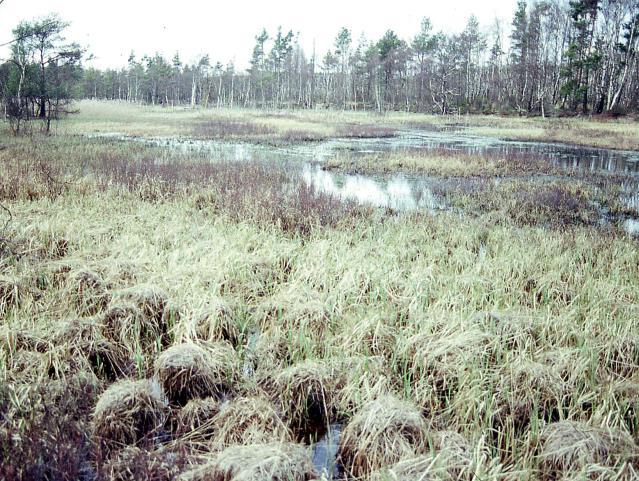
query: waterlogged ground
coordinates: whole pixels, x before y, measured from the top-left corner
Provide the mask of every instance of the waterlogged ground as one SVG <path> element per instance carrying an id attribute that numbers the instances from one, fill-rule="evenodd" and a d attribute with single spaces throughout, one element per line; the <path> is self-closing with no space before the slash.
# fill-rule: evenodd
<path id="1" fill-rule="evenodd" d="M 608 207 L 609 199 L 592 198 L 589 202 L 598 215 L 600 225 L 618 225 L 631 234 L 638 234 L 639 224 L 639 152 L 588 147 L 557 143 L 525 142 L 468 134 L 462 129 L 433 127 L 427 130 L 399 130 L 393 137 L 359 139 L 339 138 L 314 142 L 302 142 L 273 145 L 266 143 L 234 142 L 185 138 L 156 138 L 134 137 L 116 133 L 92 134 L 91 137 L 137 142 L 162 147 L 188 155 L 197 154 L 213 161 L 245 161 L 286 162 L 290 169 L 301 173 L 301 180 L 318 191 L 363 204 L 400 211 L 426 210 L 432 212 L 455 209 L 460 203 L 449 199 L 451 192 L 476 192 L 478 188 L 500 189 L 511 184 L 529 183 L 542 188 L 550 183 L 573 184 L 573 180 L 595 185 L 603 180 L 617 187 L 615 213 Z M 472 162 L 477 157 L 494 166 L 495 161 L 516 163 L 515 167 L 497 175 L 473 169 Z M 432 164 L 431 155 L 435 157 L 436 167 L 430 172 L 418 160 L 425 158 Z M 460 170 L 447 170 L 446 163 L 461 164 Z M 529 165 L 534 165 L 534 173 L 529 170 Z M 396 159 L 391 163 L 386 162 L 390 158 Z"/>
<path id="2" fill-rule="evenodd" d="M 121 130 L 123 119 L 94 117 L 95 131 L 80 117 L 72 134 L 1 139 L 0 161 L 0 480 L 164 481 L 307 481 L 333 478 L 345 481 L 472 481 L 637 480 L 639 469 L 639 334 L 639 243 L 626 232 L 636 231 L 639 203 L 636 152 L 500 141 L 466 127 L 396 124 L 392 133 L 372 125 L 373 117 L 327 113 L 245 115 L 236 110 L 228 120 L 203 121 L 226 113 L 165 113 L 118 106 L 133 126 Z M 176 137 L 186 116 L 196 126 L 183 125 L 185 138 Z"/>

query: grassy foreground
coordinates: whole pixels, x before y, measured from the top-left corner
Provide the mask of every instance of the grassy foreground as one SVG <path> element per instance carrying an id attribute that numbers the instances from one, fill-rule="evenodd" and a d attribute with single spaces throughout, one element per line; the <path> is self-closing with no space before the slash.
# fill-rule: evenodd
<path id="1" fill-rule="evenodd" d="M 366 480 L 476 480 L 637 479 L 639 467 L 639 251 L 636 239 L 581 223 L 539 222 L 532 206 L 526 221 L 492 208 L 460 221 L 456 213 L 396 215 L 344 203 L 290 182 L 287 168 L 253 162 L 211 164 L 146 146 L 60 136 L 36 145 L 26 139 L 6 139 L 0 154 L 0 203 L 10 210 L 12 218 L 0 235 L 0 480 L 312 480 L 323 476 L 312 460 L 313 443 L 331 426 L 342 426 L 338 449 L 339 478 Z M 62 128 L 82 129 L 79 122 Z"/>

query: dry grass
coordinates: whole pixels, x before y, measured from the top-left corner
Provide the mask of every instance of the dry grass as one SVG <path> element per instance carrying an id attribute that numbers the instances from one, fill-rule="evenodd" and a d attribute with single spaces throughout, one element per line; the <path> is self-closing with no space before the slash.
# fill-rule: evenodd
<path id="1" fill-rule="evenodd" d="M 527 141 L 558 142 L 605 148 L 632 150 L 639 150 L 639 144 L 637 140 L 637 123 L 629 119 L 612 120 L 608 119 L 584 118 L 526 118 L 469 116 L 461 118 L 460 124 L 469 128 L 469 132 L 478 135 L 485 135 L 503 138 Z"/>
<path id="2" fill-rule="evenodd" d="M 398 129 L 429 129 L 445 127 L 465 128 L 469 133 L 521 140 L 553 141 L 600 147 L 639 150 L 637 124 L 630 119 L 565 118 L 561 119 L 488 116 L 439 116 L 398 112 L 389 112 L 382 116 L 368 112 L 336 111 L 259 111 L 243 109 L 189 110 L 181 108 L 143 107 L 115 102 L 100 102 L 84 101 L 79 104 L 81 115 L 59 128 L 63 131 L 75 133 L 96 132 L 119 132 L 125 134 L 141 136 L 167 136 L 184 135 L 186 125 L 190 128 L 188 133 L 196 136 L 204 133 L 214 137 L 234 138 L 262 141 L 285 141 L 316 140 L 337 137 L 383 137 L 391 135 Z"/>
<path id="3" fill-rule="evenodd" d="M 278 481 L 282 480 L 293 481 L 309 481 L 317 477 L 308 450 L 304 447 L 296 444 L 276 443 L 228 447 L 223 451 L 209 464 L 196 469 L 182 476 L 179 481 Z"/>
<path id="4" fill-rule="evenodd" d="M 282 409 L 283 415 L 297 438 L 306 439 L 327 427 L 335 414 L 334 399 L 338 380 L 330 364 L 309 360 L 285 369 L 273 375 L 267 376 L 260 380 L 261 386 Z"/>
<path id="5" fill-rule="evenodd" d="M 175 431 L 178 438 L 183 439 L 187 438 L 191 441 L 200 441 L 205 442 L 210 440 L 216 433 L 216 429 L 213 420 L 220 411 L 221 403 L 217 398 L 210 397 L 202 399 L 197 398 L 191 400 L 177 412 Z"/>
<path id="6" fill-rule="evenodd" d="M 362 478 L 480 480 L 634 479 L 637 471 L 639 363 L 636 320 L 639 313 L 639 251 L 636 239 L 589 224 L 596 193 L 578 183 L 543 189 L 521 183 L 492 190 L 478 187 L 459 194 L 487 206 L 461 218 L 457 213 L 399 215 L 355 209 L 336 200 L 283 189 L 286 169 L 270 169 L 269 164 L 207 166 L 199 159 L 176 156 L 147 146 L 58 136 L 44 140 L 40 150 L 24 139 L 8 139 L 0 157 L 0 200 L 12 211 L 13 219 L 1 236 L 0 266 L 0 478 L 9 480 L 108 479 L 315 479 L 310 446 L 332 425 L 342 428 L 339 450 L 345 470 Z M 44 160 L 63 182 L 51 182 L 38 166 Z M 163 114 L 149 110 L 147 120 Z"/>
<path id="7" fill-rule="evenodd" d="M 406 458 L 410 458 L 426 450 L 426 432 L 425 421 L 417 409 L 413 406 L 391 396 L 384 396 L 364 406 L 361 411 L 357 413 L 345 428 L 339 447 L 340 462 L 345 472 L 354 477 L 361 477 Z"/>
<path id="8" fill-rule="evenodd" d="M 162 386 L 170 402 L 178 406 L 183 406 L 192 399 L 215 396 L 219 398 L 231 389 L 237 369 L 236 365 L 235 352 L 229 345 L 222 343 L 213 344 L 202 346 L 192 343 L 185 343 L 172 346 L 158 356 L 154 366 L 155 375 Z"/>
<path id="9" fill-rule="evenodd" d="M 547 425 L 540 434 L 540 450 L 538 456 L 542 475 L 547 479 L 553 479 L 564 474 L 577 472 L 588 466 L 597 464 L 610 467 L 622 467 L 620 474 L 624 479 L 632 479 L 636 473 L 639 449 L 631 437 L 614 429 L 596 428 L 582 423 L 567 421 Z M 635 467 L 624 464 L 632 463 Z"/>
<path id="10" fill-rule="evenodd" d="M 292 435 L 289 429 L 283 421 L 275 406 L 265 397 L 240 397 L 224 404 L 212 422 L 217 432 L 212 444 L 216 447 L 222 448 L 234 445 L 244 445 L 274 443 L 280 442 L 285 443 L 292 441 Z"/>
<path id="11" fill-rule="evenodd" d="M 98 468 L 96 475 L 99 481 L 137 481 L 141 480 L 150 481 L 171 481 L 184 470 L 187 461 L 184 455 L 160 448 L 156 450 L 147 450 L 132 446 L 127 446 Z"/>
<path id="12" fill-rule="evenodd" d="M 80 118 L 73 118 L 59 128 L 66 133 L 117 133 L 135 136 L 160 137 L 183 136 L 198 138 L 277 143 L 316 141 L 337 137 L 358 138 L 394 137 L 396 130 L 394 125 L 379 125 L 377 120 L 371 116 L 345 113 L 292 111 L 283 115 L 278 111 L 270 111 L 241 109 L 191 110 L 180 108 L 162 108 L 150 106 L 141 107 L 124 103 L 83 101 L 78 104 L 81 112 Z"/>
<path id="13" fill-rule="evenodd" d="M 338 156 L 327 161 L 321 166 L 327 170 L 334 170 L 359 174 L 393 174 L 397 172 L 418 173 L 431 176 L 471 178 L 479 177 L 488 179 L 497 177 L 545 174 L 564 174 L 566 170 L 554 167 L 532 152 L 502 154 L 490 152 L 470 154 L 463 152 L 441 148 L 439 149 L 409 149 L 368 155 L 360 157 Z"/>
<path id="14" fill-rule="evenodd" d="M 97 459 L 107 459 L 112 453 L 126 446 L 152 446 L 155 438 L 161 435 L 168 412 L 166 401 L 159 385 L 155 382 L 146 380 L 138 381 L 125 380 L 114 384 L 101 395 L 95 407 L 92 423 L 93 438 L 98 454 Z"/>

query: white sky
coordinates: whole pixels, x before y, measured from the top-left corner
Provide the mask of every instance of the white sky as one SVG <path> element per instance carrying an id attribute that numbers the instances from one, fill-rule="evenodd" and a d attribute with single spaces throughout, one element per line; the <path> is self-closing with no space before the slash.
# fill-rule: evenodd
<path id="1" fill-rule="evenodd" d="M 507 33 L 517 0 L 314 0 L 178 0 L 6 0 L 0 7 L 0 44 L 10 40 L 12 29 L 22 20 L 28 20 L 54 12 L 73 23 L 67 32 L 67 38 L 87 47 L 96 59 L 91 63 L 100 68 L 125 66 L 131 50 L 135 50 L 138 59 L 144 54 L 159 52 L 170 58 L 179 50 L 183 61 L 191 62 L 200 54 L 209 53 L 213 62 L 234 60 L 238 68 L 246 68 L 254 45 L 254 37 L 264 26 L 272 35 L 280 24 L 285 31 L 301 32 L 301 45 L 310 57 L 315 39 L 318 58 L 330 48 L 339 29 L 343 26 L 350 28 L 355 44 L 363 32 L 370 39 L 377 39 L 388 29 L 393 29 L 401 37 L 408 40 L 418 31 L 422 16 L 427 16 L 433 21 L 434 29 L 450 32 L 461 31 L 470 15 L 475 14 L 486 29 L 493 24 L 496 17 L 502 21 L 503 27 Z M 8 51 L 4 47 L 0 52 L 0 58 L 6 57 Z"/>

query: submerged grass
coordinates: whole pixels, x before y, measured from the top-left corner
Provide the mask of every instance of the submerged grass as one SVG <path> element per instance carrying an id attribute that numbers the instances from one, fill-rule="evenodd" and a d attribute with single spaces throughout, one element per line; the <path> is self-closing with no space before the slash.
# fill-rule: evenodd
<path id="1" fill-rule="evenodd" d="M 206 164 L 203 159 L 169 155 L 152 147 L 59 136 L 37 148 L 28 141 L 12 139 L 0 154 L 0 201 L 11 210 L 12 220 L 0 236 L 7 240 L 0 261 L 0 478 L 13 480 L 96 479 L 311 480 L 319 475 L 309 446 L 333 424 L 343 426 L 338 448 L 341 478 L 368 480 L 405 479 L 484 479 L 489 480 L 636 479 L 638 466 L 639 317 L 639 251 L 636 239 L 589 225 L 593 193 L 581 187 L 560 184 L 530 189 L 516 184 L 465 193 L 488 207 L 464 218 L 463 229 L 456 213 L 391 215 L 346 204 L 328 196 L 291 189 L 285 170 L 254 163 Z"/>

